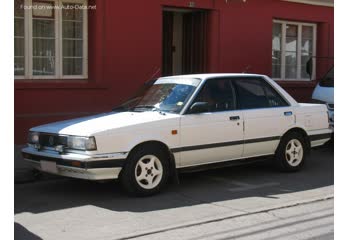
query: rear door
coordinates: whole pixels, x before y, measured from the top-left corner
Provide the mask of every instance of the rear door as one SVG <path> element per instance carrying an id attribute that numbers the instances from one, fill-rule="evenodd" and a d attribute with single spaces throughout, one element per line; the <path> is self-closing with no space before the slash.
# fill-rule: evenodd
<path id="1" fill-rule="evenodd" d="M 199 102 L 209 102 L 209 110 L 201 113 L 185 114 L 181 117 L 181 148 L 176 151 L 181 151 L 181 166 L 191 166 L 228 160 L 242 157 L 243 149 L 243 119 L 242 112 L 237 109 L 237 102 L 232 90 L 230 79 L 212 79 L 207 81 L 195 99 L 192 103 Z"/>
<path id="2" fill-rule="evenodd" d="M 238 97 L 238 107 L 242 112 L 244 119 L 244 146 L 243 157 L 250 157 L 264 155 L 273 154 L 278 146 L 279 140 L 284 131 L 290 126 L 294 124 L 295 120 L 293 109 L 285 99 L 262 77 L 240 77 L 232 80 L 233 85 Z"/>

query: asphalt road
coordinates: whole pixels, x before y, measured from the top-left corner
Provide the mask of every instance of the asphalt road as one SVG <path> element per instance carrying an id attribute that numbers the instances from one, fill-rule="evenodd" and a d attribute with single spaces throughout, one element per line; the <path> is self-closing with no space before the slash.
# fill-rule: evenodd
<path id="1" fill-rule="evenodd" d="M 180 185 L 172 184 L 161 194 L 147 198 L 130 198 L 122 192 L 117 182 L 101 183 L 62 178 L 24 184 L 15 184 L 15 239 L 130 239 L 134 238 L 141 239 L 237 239 L 333 239 L 333 204 L 334 164 L 333 151 L 329 149 L 313 150 L 303 170 L 296 173 L 279 173 L 267 162 L 247 166 L 233 167 L 180 175 Z"/>

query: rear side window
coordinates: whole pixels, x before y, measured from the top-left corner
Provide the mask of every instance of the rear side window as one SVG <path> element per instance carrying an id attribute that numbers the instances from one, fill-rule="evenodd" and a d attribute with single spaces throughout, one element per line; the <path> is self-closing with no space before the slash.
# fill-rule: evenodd
<path id="1" fill-rule="evenodd" d="M 235 86 L 235 90 L 238 97 L 238 103 L 239 109 L 249 109 L 264 108 L 279 107 L 288 106 L 288 103 L 264 80 L 260 78 L 241 78 L 233 80 L 233 85 Z"/>

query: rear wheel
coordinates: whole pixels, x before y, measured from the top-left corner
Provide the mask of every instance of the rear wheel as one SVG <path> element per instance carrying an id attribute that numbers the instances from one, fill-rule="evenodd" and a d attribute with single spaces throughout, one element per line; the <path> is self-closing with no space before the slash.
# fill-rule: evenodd
<path id="1" fill-rule="evenodd" d="M 306 144 L 305 140 L 302 135 L 296 132 L 292 132 L 285 135 L 282 139 L 278 148 L 276 152 L 276 163 L 280 170 L 289 172 L 296 171 L 300 170 L 304 164 L 305 160 L 306 150 Z"/>
<path id="2" fill-rule="evenodd" d="M 154 147 L 148 148 L 140 148 L 133 153 L 128 159 L 122 171 L 121 178 L 121 182 L 123 186 L 126 191 L 133 195 L 140 196 L 148 196 L 159 192 L 165 185 L 168 179 L 169 171 L 169 166 L 167 156 L 164 152 Z"/>

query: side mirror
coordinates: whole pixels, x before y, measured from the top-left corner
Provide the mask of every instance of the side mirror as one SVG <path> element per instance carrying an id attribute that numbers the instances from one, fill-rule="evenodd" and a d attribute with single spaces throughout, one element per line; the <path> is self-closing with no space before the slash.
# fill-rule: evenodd
<path id="1" fill-rule="evenodd" d="M 306 66 L 306 71 L 310 78 L 310 80 L 312 79 L 313 71 L 313 59 L 312 57 L 307 61 Z"/>
<path id="2" fill-rule="evenodd" d="M 190 113 L 197 113 L 208 112 L 209 110 L 209 103 L 207 102 L 195 102 L 190 108 Z"/>

